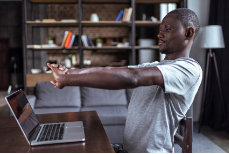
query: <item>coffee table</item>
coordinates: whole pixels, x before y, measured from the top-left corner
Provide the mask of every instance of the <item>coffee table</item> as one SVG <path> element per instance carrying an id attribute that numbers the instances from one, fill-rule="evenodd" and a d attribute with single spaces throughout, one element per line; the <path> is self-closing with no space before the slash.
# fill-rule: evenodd
<path id="1" fill-rule="evenodd" d="M 22 153 L 30 152 L 41 153 L 66 153 L 70 152 L 79 153 L 115 153 L 108 138 L 101 122 L 96 111 L 86 111 L 84 112 L 76 112 L 60 113 L 44 114 L 36 115 L 40 123 L 47 123 L 64 122 L 83 121 L 84 128 L 85 134 L 85 141 L 81 142 L 63 143 L 59 144 L 45 145 L 34 146 L 30 146 L 26 140 L 13 116 L 0 117 L 0 153 L 13 153 L 17 152 Z"/>

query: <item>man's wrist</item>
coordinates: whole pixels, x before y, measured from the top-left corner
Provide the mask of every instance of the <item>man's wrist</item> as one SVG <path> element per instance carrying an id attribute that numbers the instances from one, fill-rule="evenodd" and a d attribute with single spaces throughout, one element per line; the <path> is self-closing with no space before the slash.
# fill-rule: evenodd
<path id="1" fill-rule="evenodd" d="M 58 84 L 62 87 L 66 86 L 66 75 L 64 74 L 60 75 L 59 75 L 57 79 Z"/>

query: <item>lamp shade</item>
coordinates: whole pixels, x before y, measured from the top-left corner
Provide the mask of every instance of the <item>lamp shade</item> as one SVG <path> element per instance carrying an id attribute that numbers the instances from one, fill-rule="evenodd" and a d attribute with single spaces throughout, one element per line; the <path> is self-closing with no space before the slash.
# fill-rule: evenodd
<path id="1" fill-rule="evenodd" d="M 223 35 L 222 31 L 222 27 L 219 25 L 211 25 L 203 27 L 201 38 L 200 45 L 201 48 L 223 48 L 225 47 Z"/>

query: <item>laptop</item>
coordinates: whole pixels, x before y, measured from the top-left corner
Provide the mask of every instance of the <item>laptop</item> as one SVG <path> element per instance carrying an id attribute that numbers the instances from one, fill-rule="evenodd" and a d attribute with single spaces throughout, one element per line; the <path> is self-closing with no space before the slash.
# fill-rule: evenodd
<path id="1" fill-rule="evenodd" d="M 52 144 L 69 142 L 84 141 L 85 141 L 85 137 L 83 123 L 82 121 L 68 122 L 54 123 L 40 124 L 37 118 L 26 97 L 23 91 L 19 90 L 5 97 L 5 99 L 8 105 L 24 135 L 28 143 L 32 146 L 37 145 Z"/>

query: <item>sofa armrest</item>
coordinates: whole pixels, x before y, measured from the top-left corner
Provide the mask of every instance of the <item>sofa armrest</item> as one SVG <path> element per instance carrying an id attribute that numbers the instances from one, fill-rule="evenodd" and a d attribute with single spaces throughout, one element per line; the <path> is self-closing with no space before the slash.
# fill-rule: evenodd
<path id="1" fill-rule="evenodd" d="M 33 110 L 35 106 L 36 96 L 34 95 L 26 95 L 27 98 L 29 103 L 30 103 L 30 104 Z"/>

